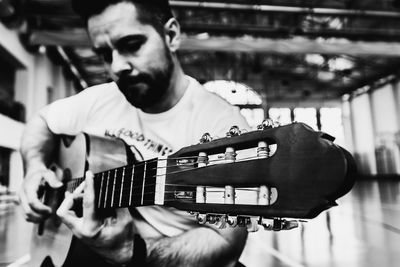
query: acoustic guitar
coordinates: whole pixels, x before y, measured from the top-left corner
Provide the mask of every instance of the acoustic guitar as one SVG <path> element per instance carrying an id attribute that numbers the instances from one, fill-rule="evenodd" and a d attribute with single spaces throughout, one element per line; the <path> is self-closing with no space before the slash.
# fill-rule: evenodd
<path id="1" fill-rule="evenodd" d="M 94 183 L 95 185 L 96 205 L 99 211 L 127 207 L 135 207 L 153 205 L 163 205 L 190 212 L 189 216 L 195 216 L 200 224 L 209 223 L 217 224 L 221 227 L 246 227 L 251 230 L 256 230 L 260 224 L 267 230 L 284 230 L 296 227 L 299 219 L 312 219 L 325 210 L 336 205 L 336 200 L 348 192 L 353 187 L 356 169 L 353 159 L 349 153 L 333 143 L 334 138 L 324 133 L 315 131 L 307 125 L 299 123 L 272 128 L 269 124 L 262 124 L 257 131 L 241 133 L 236 127 L 232 127 L 225 138 L 212 140 L 208 134 L 204 135 L 199 144 L 186 147 L 171 155 L 136 163 L 127 145 L 121 140 L 100 138 L 83 133 L 73 138 L 63 138 L 53 168 L 65 187 L 56 190 L 46 187 L 43 197 L 44 202 L 55 210 L 62 202 L 65 190 L 72 191 L 84 180 L 84 173 L 88 168 L 95 173 Z M 75 238 L 67 227 L 53 214 L 34 229 L 32 244 L 30 267 L 67 265 L 90 266 L 108 266 Z"/>

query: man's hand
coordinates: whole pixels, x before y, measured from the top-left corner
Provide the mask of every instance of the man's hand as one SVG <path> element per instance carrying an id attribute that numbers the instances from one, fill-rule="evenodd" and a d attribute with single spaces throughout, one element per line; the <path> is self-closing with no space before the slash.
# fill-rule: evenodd
<path id="1" fill-rule="evenodd" d="M 75 235 L 84 242 L 96 252 L 112 263 L 122 264 L 130 261 L 133 253 L 133 248 L 134 228 L 132 218 L 128 209 L 117 209 L 113 217 L 101 218 L 95 211 L 95 200 L 93 180 L 93 175 L 89 170 L 86 174 L 85 182 L 80 185 L 73 193 L 66 193 L 65 199 L 57 211 L 57 214 L 61 219 L 71 230 Z M 74 202 L 83 197 L 83 216 L 79 218 L 72 209 Z"/>
<path id="2" fill-rule="evenodd" d="M 23 185 L 19 193 L 20 202 L 23 209 L 25 213 L 26 220 L 32 222 L 37 223 L 41 221 L 52 213 L 52 211 L 50 207 L 43 204 L 39 199 L 39 193 L 40 189 L 44 186 L 46 182 L 53 188 L 58 188 L 62 186 L 61 182 L 57 180 L 54 172 L 50 170 L 45 168 L 41 168 L 33 171 L 28 171 L 26 175 L 24 180 Z"/>

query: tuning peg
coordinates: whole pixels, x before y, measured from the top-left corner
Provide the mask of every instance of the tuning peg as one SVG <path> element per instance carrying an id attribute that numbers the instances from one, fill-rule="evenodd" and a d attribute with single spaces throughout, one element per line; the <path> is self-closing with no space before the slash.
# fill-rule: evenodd
<path id="1" fill-rule="evenodd" d="M 204 214 L 198 213 L 200 214 L 197 214 L 196 218 L 199 224 L 205 224 L 207 220 L 206 218 L 207 216 L 208 215 Z"/>
<path id="2" fill-rule="evenodd" d="M 259 125 L 257 127 L 258 130 L 263 130 L 268 129 L 275 128 L 281 125 L 280 124 L 280 123 L 276 121 L 274 121 L 271 119 L 267 119 L 265 120 Z"/>
<path id="3" fill-rule="evenodd" d="M 206 221 L 211 224 L 215 224 L 219 219 L 218 220 L 218 215 L 212 214 L 207 214 L 206 217 Z"/>
<path id="4" fill-rule="evenodd" d="M 247 231 L 250 232 L 257 232 L 259 229 L 258 221 L 258 217 L 249 217 L 249 220 L 247 224 Z"/>
<path id="5" fill-rule="evenodd" d="M 213 139 L 209 133 L 204 133 L 200 139 L 199 141 L 200 143 L 201 144 L 209 142 L 211 142 Z"/>
<path id="6" fill-rule="evenodd" d="M 251 225 L 251 221 L 250 217 L 240 216 L 238 216 L 237 219 L 237 225 L 240 227 L 245 227 L 249 225 L 250 223 Z"/>
<path id="7" fill-rule="evenodd" d="M 227 137 L 239 136 L 241 133 L 241 132 L 238 126 L 232 126 L 228 132 L 226 134 Z"/>
<path id="8" fill-rule="evenodd" d="M 218 229 L 224 229 L 228 226 L 226 226 L 227 222 L 227 216 L 225 215 L 221 215 L 221 217 L 220 215 L 216 221 L 215 225 L 216 225 Z"/>
<path id="9" fill-rule="evenodd" d="M 233 216 L 227 216 L 226 221 L 231 228 L 232 226 L 232 228 L 237 226 L 237 217 Z"/>
<path id="10" fill-rule="evenodd" d="M 266 230 L 273 231 L 290 230 L 298 227 L 299 225 L 298 221 L 294 220 L 276 219 L 278 218 L 273 219 L 261 218 L 259 224 L 261 224 L 264 228 Z"/>

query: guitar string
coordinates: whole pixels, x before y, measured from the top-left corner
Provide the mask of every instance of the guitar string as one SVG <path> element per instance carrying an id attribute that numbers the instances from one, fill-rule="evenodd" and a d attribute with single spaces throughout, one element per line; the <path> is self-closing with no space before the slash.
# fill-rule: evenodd
<path id="1" fill-rule="evenodd" d="M 144 186 L 140 185 L 136 186 L 125 186 L 120 183 L 115 187 L 113 187 L 113 183 L 112 185 L 111 182 L 109 187 L 103 187 L 103 189 L 108 190 L 113 190 L 109 188 L 111 187 L 110 186 L 114 188 L 114 192 L 121 193 L 120 189 L 121 185 L 123 187 L 122 191 L 128 191 L 136 189 L 142 189 L 146 187 L 153 187 L 157 185 L 157 183 L 145 184 Z M 196 185 L 184 184 L 180 184 L 164 183 L 165 186 L 186 187 L 197 187 L 214 188 L 218 188 L 218 186 L 200 185 L 202 184 Z M 82 181 L 78 184 L 77 182 L 74 186 L 67 187 L 67 191 L 72 191 L 76 189 L 84 180 L 82 177 Z M 252 190 L 251 187 L 242 187 L 238 188 L 234 188 L 236 189 L 245 190 Z M 210 176 L 206 176 L 208 177 L 202 176 L 197 176 L 200 178 L 213 178 Z M 143 180 L 139 181 L 143 183 Z"/>
<path id="2" fill-rule="evenodd" d="M 112 169 L 98 173 L 94 174 L 95 175 L 95 179 L 100 179 L 100 174 L 105 174 L 103 173 L 111 172 L 120 169 L 124 167 L 120 167 L 118 168 Z M 148 171 L 162 169 L 167 169 L 173 167 L 178 167 L 183 165 L 171 165 L 169 166 L 161 167 L 157 167 L 150 169 L 146 170 Z M 70 183 L 79 183 L 78 185 L 85 179 L 82 177 L 78 177 L 80 178 L 75 178 L 74 181 L 69 181 L 67 185 L 68 187 Z M 253 159 L 258 159 L 258 157 L 247 157 L 249 158 L 245 158 L 235 161 L 236 162 L 242 162 Z M 189 169 L 191 170 L 184 170 L 173 172 L 167 173 L 170 174 L 176 174 L 191 171 L 193 171 L 193 169 Z M 155 178 L 158 176 L 163 176 L 166 174 L 160 174 L 158 175 L 154 175 L 146 177 L 144 178 L 147 179 Z M 130 168 L 125 168 L 125 171 L 128 170 L 134 169 L 137 165 Z M 135 174 L 140 174 L 145 172 L 139 172 Z M 213 162 L 217 161 L 220 161 L 225 160 L 223 159 L 221 160 L 216 160 Z M 191 165 L 194 165 L 198 163 L 192 163 Z M 186 166 L 187 166 L 191 164 L 186 164 Z M 154 161 L 157 162 L 157 160 Z"/>
<path id="3" fill-rule="evenodd" d="M 261 192 L 257 189 L 247 189 L 235 188 L 235 191 L 238 192 L 245 192 L 243 191 L 250 192 Z M 188 190 L 187 191 L 183 190 L 181 191 L 175 190 L 173 191 L 164 191 L 164 193 L 173 193 L 186 192 L 190 192 L 194 193 L 196 191 L 192 191 Z M 219 190 L 215 190 L 205 192 L 207 193 L 223 193 L 226 191 L 221 189 Z M 136 193 L 132 193 L 132 195 L 139 195 L 139 196 L 147 194 L 155 194 L 155 191 L 150 191 L 152 192 L 140 193 L 141 194 Z M 127 196 L 131 195 L 130 190 L 129 192 L 125 192 L 128 190 L 123 190 L 122 196 Z M 118 192 L 118 194 L 117 198 L 118 197 L 122 194 L 119 194 L 122 191 L 116 191 L 113 193 L 117 194 Z M 208 187 L 210 189 L 212 189 L 212 187 Z M 205 188 L 207 189 L 207 187 Z"/>
<path id="4" fill-rule="evenodd" d="M 221 189 L 219 190 L 215 190 L 218 188 L 224 188 L 222 187 L 214 186 L 196 185 L 192 185 L 172 184 L 164 184 L 165 186 L 180 187 L 193 187 L 191 188 L 203 187 L 206 189 L 212 189 L 212 190 L 208 192 L 224 192 L 226 191 Z M 235 190 L 244 191 L 250 191 L 250 192 L 254 191 L 258 191 L 260 189 L 254 189 L 250 187 L 237 187 L 239 188 L 234 188 Z M 124 192 L 128 192 L 126 195 L 130 194 L 131 188 L 131 187 L 124 187 L 122 190 L 124 196 Z M 141 189 L 144 187 L 142 186 L 133 186 L 132 188 L 132 192 L 135 189 Z M 152 183 L 154 184 L 150 184 L 143 186 L 146 187 L 155 187 L 157 184 Z M 122 191 L 118 188 L 114 190 L 115 191 L 113 192 L 118 194 Z M 109 188 L 111 187 L 106 188 L 111 190 L 113 190 Z M 174 193 L 176 191 L 175 189 Z"/>
<path id="5" fill-rule="evenodd" d="M 139 200 L 135 200 L 135 197 L 141 197 L 145 195 L 148 195 L 155 196 L 155 192 L 153 190 L 152 192 L 140 193 L 132 193 L 130 192 L 121 194 L 119 198 L 115 199 L 114 197 L 114 201 L 119 199 L 120 200 L 124 198 L 125 198 L 125 202 L 126 201 L 130 200 L 140 202 Z M 205 192 L 210 194 L 217 193 L 225 193 L 225 191 L 223 190 L 212 190 L 214 191 Z M 246 188 L 242 191 L 255 192 L 259 193 L 260 191 L 257 189 L 252 189 Z M 167 194 L 176 194 L 177 192 L 176 190 L 172 191 L 165 190 L 164 195 Z M 165 198 L 164 201 L 175 201 L 180 200 L 176 197 L 174 198 Z M 103 201 L 100 200 L 101 205 L 107 204 L 108 200 L 109 199 L 102 199 Z M 252 197 L 248 196 L 243 196 L 245 197 L 241 197 L 241 199 L 252 199 Z M 184 197 L 183 200 L 195 199 L 197 198 L 190 197 L 192 198 L 186 197 Z M 240 187 L 239 189 L 236 189 L 236 191 L 241 191 Z M 194 191 L 186 191 L 189 192 L 194 193 Z M 108 201 L 112 201 L 111 197 Z M 154 201 L 154 198 L 152 198 L 151 201 Z M 126 197 L 127 197 L 129 198 L 127 200 Z"/>
<path id="6" fill-rule="evenodd" d="M 128 201 L 130 199 L 135 200 L 133 199 L 136 195 L 140 197 L 144 195 L 155 195 L 155 191 L 143 193 L 138 193 L 128 190 L 123 190 L 122 194 L 119 193 L 122 191 L 117 190 L 113 193 L 115 193 L 117 197 L 118 195 L 120 199 L 124 198 L 129 197 Z M 226 191 L 224 190 L 215 190 L 215 187 L 209 186 L 204 186 L 206 190 L 209 189 L 214 189 L 205 193 L 207 193 L 211 194 L 212 193 L 223 193 Z M 257 192 L 258 194 L 259 190 L 258 189 L 246 188 L 235 188 L 236 193 L 237 191 Z M 191 187 L 198 187 L 195 185 L 167 184 L 164 185 L 168 186 L 172 186 Z M 171 191 L 165 191 L 164 194 L 169 193 L 177 193 L 177 190 Z M 107 202 L 106 198 L 103 202 L 102 200 L 101 203 Z M 171 199 L 176 201 L 176 198 Z M 155 184 L 151 185 L 155 187 Z M 194 191 L 190 191 L 188 192 L 193 192 L 194 194 Z M 164 201 L 167 200 L 166 198 Z"/>
<path id="7" fill-rule="evenodd" d="M 256 206 L 259 204 L 245 203 L 240 203 L 239 204 L 237 200 L 234 201 L 237 203 L 225 203 L 213 202 L 199 203 L 195 202 L 198 204 L 215 204 L 234 205 L 249 205 Z M 196 197 L 182 197 L 182 200 L 176 197 L 174 198 L 166 198 L 162 201 L 166 202 L 177 201 L 181 201 L 196 200 Z M 127 205 L 108 205 L 108 203 L 100 202 L 100 206 L 96 206 L 99 208 L 104 208 L 104 205 L 106 205 L 105 208 L 122 207 Z M 250 197 L 249 196 L 240 198 L 241 202 L 245 201 L 254 200 L 254 197 Z M 130 202 L 136 202 L 140 203 L 142 201 L 141 200 L 132 198 Z M 154 206 L 154 198 L 150 199 L 152 200 L 145 199 L 144 202 L 148 202 L 149 200 Z M 168 191 L 165 193 L 175 193 L 175 191 Z M 139 194 L 135 194 L 131 196 L 139 196 Z M 263 204 L 262 206 L 269 206 L 272 204 L 266 205 Z M 153 194 L 151 193 L 145 193 L 145 195 Z M 139 204 L 142 205 L 144 204 Z"/>
<path id="8" fill-rule="evenodd" d="M 133 165 L 133 167 L 127 167 L 129 168 L 124 167 L 120 167 L 113 169 L 108 170 L 98 173 L 94 174 L 96 180 L 101 178 L 98 176 L 108 172 L 109 173 L 114 171 L 114 172 L 122 169 L 125 168 L 125 171 L 133 170 L 135 168 L 140 165 Z M 84 180 L 84 176 L 79 178 L 75 178 L 74 181 L 67 182 L 67 187 L 71 183 L 72 187 L 77 186 Z M 164 169 L 183 166 L 178 164 L 176 165 L 171 165 L 163 167 L 157 167 L 146 170 L 148 171 L 162 169 L 166 168 Z M 187 167 L 188 167 L 192 165 L 193 166 L 198 163 L 194 162 L 193 163 L 182 165 Z M 144 170 L 140 170 L 135 174 L 144 174 Z M 209 163 L 220 161 L 223 159 L 220 159 L 218 160 L 209 161 Z M 236 161 L 236 162 L 245 161 L 243 160 L 253 159 L 249 157 L 250 158 L 242 159 L 240 161 Z M 158 175 L 146 177 L 144 178 L 154 178 Z M 172 172 L 168 174 L 174 174 L 179 172 Z M 158 160 L 154 160 L 152 163 L 158 162 Z M 76 185 L 72 184 L 73 183 L 79 183 Z M 148 162 L 147 164 L 152 164 Z M 185 171 L 189 171 L 191 170 L 187 170 Z"/>
<path id="9" fill-rule="evenodd" d="M 158 205 L 154 203 L 154 199 L 149 200 L 145 199 L 141 205 L 141 200 L 137 200 L 133 199 L 130 201 L 132 202 L 130 206 L 128 205 L 124 205 L 127 203 L 125 202 L 121 205 L 108 205 L 108 203 L 100 202 L 100 207 L 98 204 L 96 208 L 105 209 L 103 208 L 135 207 L 143 206 L 148 205 Z M 254 200 L 254 198 L 248 197 L 246 198 L 241 198 L 241 203 L 240 203 L 236 200 L 235 199 L 235 203 L 222 203 L 211 200 L 208 200 L 211 202 L 204 202 L 186 203 L 189 204 L 209 204 L 232 205 L 238 206 L 239 205 L 248 205 L 256 207 L 257 206 L 261 206 L 264 208 L 272 205 L 273 203 L 269 204 L 247 203 L 242 203 L 248 201 L 249 202 L 250 200 Z M 194 201 L 197 199 L 194 197 L 186 197 L 181 199 L 173 198 L 167 198 L 162 201 L 165 202 L 173 202 L 178 201 L 182 202 L 187 201 Z M 150 203 L 146 203 L 149 202 L 150 200 Z"/>
<path id="10" fill-rule="evenodd" d="M 137 164 L 129 165 L 124 166 L 115 168 L 108 170 L 102 171 L 101 173 L 111 172 L 112 171 L 125 169 L 125 171 L 128 170 L 128 171 L 141 166 L 159 162 L 162 161 L 174 160 L 178 160 L 181 158 L 171 158 L 173 159 L 167 158 L 169 159 L 153 159 L 145 162 L 141 162 Z M 192 162 L 188 163 L 180 164 L 166 166 L 164 167 L 157 167 L 152 169 L 152 170 L 157 169 L 161 169 L 166 168 L 166 169 L 174 167 L 194 166 L 195 165 L 199 163 L 197 162 Z M 253 159 L 260 159 L 256 156 L 251 156 L 253 157 L 248 157 L 236 160 L 235 162 L 240 162 Z M 226 161 L 225 160 L 227 159 L 214 159 L 216 160 L 211 160 L 207 161 L 207 164 Z M 196 158 L 190 157 L 192 158 L 190 159 L 198 159 Z M 186 157 L 182 159 L 186 159 L 189 157 Z"/>

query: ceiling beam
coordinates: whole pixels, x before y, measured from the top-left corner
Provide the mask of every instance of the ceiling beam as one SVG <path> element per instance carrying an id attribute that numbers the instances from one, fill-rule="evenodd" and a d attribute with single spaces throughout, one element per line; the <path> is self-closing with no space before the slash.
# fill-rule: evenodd
<path id="1" fill-rule="evenodd" d="M 287 5 L 283 4 L 279 5 L 275 4 L 266 4 L 271 1 L 257 1 L 256 5 L 254 0 L 250 4 L 246 1 L 224 0 L 205 0 L 199 1 L 171 0 L 170 3 L 171 7 L 176 8 L 190 8 L 213 9 L 247 11 L 266 12 L 285 13 L 297 13 L 327 16 L 347 16 L 368 17 L 391 18 L 400 18 L 400 12 L 398 12 L 387 10 L 375 10 L 353 9 L 331 8 L 326 7 L 304 6 L 303 0 L 295 5 Z M 31 11 L 42 12 L 47 9 L 48 12 L 50 9 L 58 14 L 67 13 L 73 13 L 69 3 L 67 0 L 33 0 L 28 2 L 28 10 Z M 46 9 L 42 7 L 46 5 Z"/>
<path id="2" fill-rule="evenodd" d="M 218 51 L 241 52 L 271 53 L 282 54 L 321 54 L 342 55 L 365 56 L 373 56 L 400 57 L 400 42 L 372 42 L 358 41 L 356 42 L 343 39 L 309 39 L 300 37 L 284 39 L 256 38 L 238 38 L 216 37 L 208 37 L 207 35 L 202 38 L 197 38 L 193 36 L 182 36 L 182 42 L 181 49 L 189 51 Z M 49 45 L 72 46 L 81 46 L 86 47 L 90 46 L 90 40 L 85 30 L 73 30 L 69 31 L 33 31 L 30 36 L 29 40 L 32 45 Z"/>
<path id="3" fill-rule="evenodd" d="M 173 7 L 190 8 L 199 8 L 229 10 L 249 11 L 266 12 L 293 13 L 299 13 L 317 15 L 327 15 L 342 16 L 373 17 L 400 18 L 400 12 L 373 10 L 349 9 L 321 8 L 306 7 L 286 6 L 251 4 L 241 4 L 221 2 L 207 1 L 175 1 L 171 0 L 169 4 Z"/>

